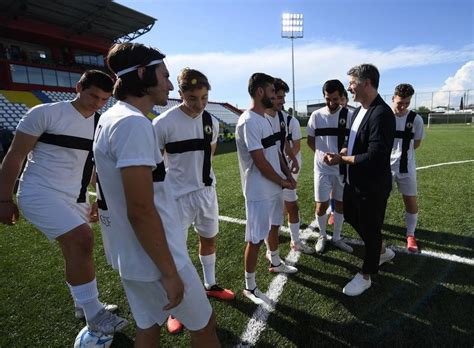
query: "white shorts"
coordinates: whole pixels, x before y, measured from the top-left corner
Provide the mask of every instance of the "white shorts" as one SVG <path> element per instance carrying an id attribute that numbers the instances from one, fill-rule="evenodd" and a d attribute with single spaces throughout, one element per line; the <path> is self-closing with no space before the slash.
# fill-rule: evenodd
<path id="1" fill-rule="evenodd" d="M 212 313 L 212 309 L 196 270 L 193 264 L 189 263 L 178 272 L 184 284 L 185 292 L 182 302 L 176 307 L 168 311 L 164 311 L 163 307 L 169 302 L 165 291 L 162 284 L 159 280 L 148 282 L 130 280 L 122 278 L 122 282 L 128 301 L 132 313 L 137 325 L 141 329 L 146 329 L 156 324 L 162 326 L 170 314 L 179 320 L 188 330 L 195 331 L 202 329 L 208 324 Z"/>
<path id="2" fill-rule="evenodd" d="M 201 236 L 207 238 L 214 238 L 218 232 L 218 205 L 215 187 L 210 186 L 196 191 L 194 191 L 182 196 L 177 199 L 178 207 L 182 220 L 186 228 L 186 234 L 192 223 L 196 232 Z"/>
<path id="3" fill-rule="evenodd" d="M 90 207 L 89 203 L 79 203 L 53 195 L 43 191 L 39 193 L 23 194 L 18 197 L 18 204 L 24 217 L 31 223 L 37 227 L 49 240 L 53 240 L 64 234 L 85 223 L 89 224 L 89 219 Z"/>
<path id="4" fill-rule="evenodd" d="M 416 172 L 414 173 L 400 173 L 392 172 L 392 180 L 397 183 L 398 191 L 402 194 L 406 196 L 415 196 L 417 195 L 417 191 Z"/>
<path id="5" fill-rule="evenodd" d="M 285 202 L 294 202 L 298 200 L 297 191 L 296 189 L 292 190 L 287 189 L 283 189 L 283 198 Z M 293 177 L 295 181 L 297 181 L 299 174 L 299 173 L 295 174 L 292 174 Z"/>
<path id="6" fill-rule="evenodd" d="M 281 192 L 270 199 L 259 201 L 246 201 L 246 216 L 247 220 L 245 234 L 245 241 L 256 244 L 268 237 L 268 234 L 272 225 L 279 226 L 283 224 L 283 198 Z"/>
<path id="7" fill-rule="evenodd" d="M 343 177 L 342 175 L 331 175 L 314 172 L 314 196 L 316 202 L 325 202 L 329 200 L 332 191 L 332 198 L 338 201 L 343 201 L 343 192 L 344 188 Z"/>

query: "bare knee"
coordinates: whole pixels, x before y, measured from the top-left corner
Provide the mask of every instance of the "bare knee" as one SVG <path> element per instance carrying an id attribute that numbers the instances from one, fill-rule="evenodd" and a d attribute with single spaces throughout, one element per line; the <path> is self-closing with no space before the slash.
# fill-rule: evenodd
<path id="1" fill-rule="evenodd" d="M 93 233 L 91 229 L 86 223 L 77 227 L 63 235 L 57 238 L 57 239 L 61 246 L 63 252 L 71 254 L 83 254 L 87 255 L 92 254 L 94 242 L 94 237 Z"/>
<path id="2" fill-rule="evenodd" d="M 195 331 L 191 331 L 191 338 L 193 347 L 220 347 L 219 341 L 217 337 L 216 330 L 216 323 L 215 314 L 213 311 L 207 324 L 204 328 Z"/>
<path id="3" fill-rule="evenodd" d="M 318 216 L 322 216 L 325 215 L 327 210 L 329 206 L 329 201 L 325 201 L 327 202 L 318 202 L 316 208 L 316 213 Z"/>

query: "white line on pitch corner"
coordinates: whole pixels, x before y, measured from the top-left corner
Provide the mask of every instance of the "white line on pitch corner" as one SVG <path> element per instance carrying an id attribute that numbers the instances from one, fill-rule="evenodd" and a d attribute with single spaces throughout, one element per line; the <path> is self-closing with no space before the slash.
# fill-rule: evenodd
<path id="1" fill-rule="evenodd" d="M 442 166 L 448 165 L 459 164 L 465 163 L 474 162 L 474 160 L 465 160 L 461 161 L 458 161 L 441 163 L 425 166 L 416 168 L 416 170 L 428 169 L 430 168 Z"/>
<path id="2" fill-rule="evenodd" d="M 241 336 L 241 343 L 235 347 L 238 347 L 254 346 L 257 342 L 261 333 L 265 330 L 267 320 L 270 313 L 274 311 L 279 298 L 288 279 L 288 274 L 279 273 L 271 282 L 265 295 L 269 298 L 269 302 L 258 306 L 252 317 L 248 323 L 245 330 Z M 297 263 L 301 255 L 299 251 L 290 250 L 285 259 L 286 264 L 293 266 Z M 309 236 L 309 235 L 315 233 L 311 231 L 304 231 L 300 233 L 300 238 L 304 243 Z M 287 228 L 282 228 L 285 232 L 290 230 Z"/>
<path id="3" fill-rule="evenodd" d="M 415 253 L 409 252 L 406 248 L 392 245 L 388 246 L 395 251 L 406 254 L 416 256 L 422 256 L 436 258 L 449 261 L 470 265 L 474 265 L 474 259 L 463 257 L 453 254 L 442 253 L 428 250 L 421 250 L 420 253 Z M 246 224 L 246 220 L 234 218 L 223 216 L 219 216 L 219 220 L 234 223 L 244 225 Z M 348 238 L 344 238 L 344 241 L 349 244 L 356 245 L 364 245 L 363 240 Z M 302 232 L 307 238 L 316 238 L 320 235 L 316 232 L 313 232 L 307 229 Z M 290 233 L 289 228 L 282 226 L 280 229 L 281 232 Z M 328 240 L 332 237 L 328 235 Z"/>

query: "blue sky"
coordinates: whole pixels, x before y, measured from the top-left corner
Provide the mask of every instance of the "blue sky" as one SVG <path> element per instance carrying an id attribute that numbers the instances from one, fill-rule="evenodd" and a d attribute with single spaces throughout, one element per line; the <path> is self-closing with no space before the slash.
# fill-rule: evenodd
<path id="1" fill-rule="evenodd" d="M 248 107 L 247 80 L 252 73 L 259 71 L 283 78 L 291 87 L 291 40 L 281 38 L 281 15 L 285 12 L 304 13 L 304 38 L 295 40 L 295 84 L 296 100 L 304 104 L 309 100 L 314 101 L 321 98 L 321 86 L 327 79 L 338 78 L 346 85 L 347 81 L 346 73 L 349 68 L 360 63 L 372 63 L 379 67 L 381 78 L 379 90 L 381 94 L 390 94 L 398 83 L 407 82 L 412 84 L 417 92 L 432 92 L 456 89 L 474 89 L 474 2 L 470 0 L 401 0 L 397 1 L 377 0 L 342 0 L 338 1 L 300 0 L 120 0 L 116 2 L 156 18 L 157 22 L 151 31 L 135 40 L 156 47 L 167 54 L 167 61 L 174 85 L 180 69 L 187 66 L 198 69 L 207 75 L 212 86 L 209 100 L 226 101 L 243 108 Z M 442 104 L 445 93 L 441 93 L 435 103 Z M 291 90 L 286 100 L 291 102 L 292 94 Z M 474 104 L 474 90 L 469 96 Z M 172 92 L 171 96 L 176 97 L 178 92 Z M 426 98 L 432 94 L 426 93 Z"/>

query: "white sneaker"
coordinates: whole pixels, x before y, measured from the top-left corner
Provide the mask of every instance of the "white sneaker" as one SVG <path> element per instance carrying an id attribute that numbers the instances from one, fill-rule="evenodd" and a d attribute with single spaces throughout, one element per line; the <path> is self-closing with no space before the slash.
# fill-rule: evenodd
<path id="1" fill-rule="evenodd" d="M 80 307 L 75 307 L 74 310 L 75 318 L 80 319 L 86 318 L 85 317 L 85 315 L 83 309 Z M 114 304 L 112 304 L 102 303 L 103 307 L 108 311 L 111 312 L 115 312 L 118 308 L 118 306 Z"/>
<path id="2" fill-rule="evenodd" d="M 283 261 L 277 266 L 270 265 L 269 270 L 270 272 L 275 273 L 286 273 L 288 274 L 295 273 L 298 271 L 296 267 L 286 265 Z"/>
<path id="3" fill-rule="evenodd" d="M 334 237 L 331 241 L 333 245 L 340 249 L 349 253 L 351 253 L 353 252 L 353 248 L 349 245 L 346 243 L 345 243 L 343 239 L 335 240 L 334 241 Z"/>
<path id="4" fill-rule="evenodd" d="M 391 260 L 395 257 L 395 252 L 392 250 L 388 248 L 386 248 L 385 252 L 381 254 L 380 253 L 380 257 L 379 266 Z"/>
<path id="5" fill-rule="evenodd" d="M 256 287 L 252 290 L 246 289 L 243 290 L 243 296 L 246 297 L 253 302 L 258 305 L 260 305 L 268 301 L 265 300 L 269 300 L 267 296 L 263 293 Z"/>
<path id="6" fill-rule="evenodd" d="M 308 225 L 308 228 L 314 232 L 319 232 L 319 226 L 318 221 L 319 220 L 315 219 Z"/>
<path id="7" fill-rule="evenodd" d="M 300 241 L 299 242 L 295 242 L 291 241 L 290 244 L 290 246 L 292 250 L 301 252 L 305 254 L 312 254 L 315 252 L 314 248 L 311 247 L 304 243 Z"/>
<path id="8" fill-rule="evenodd" d="M 318 238 L 317 242 L 315 246 L 315 251 L 320 254 L 321 254 L 324 252 L 327 240 L 327 236 L 323 236 L 321 234 Z"/>
<path id="9" fill-rule="evenodd" d="M 129 322 L 125 319 L 120 317 L 110 312 L 103 308 L 90 320 L 87 323 L 89 330 L 95 332 L 100 332 L 107 335 L 111 335 L 125 327 Z"/>
<path id="10" fill-rule="evenodd" d="M 343 292 L 345 295 L 352 296 L 357 296 L 361 294 L 371 286 L 371 279 L 366 280 L 361 273 L 357 273 L 351 281 L 347 283 L 345 287 L 343 288 Z"/>

